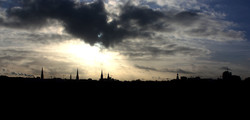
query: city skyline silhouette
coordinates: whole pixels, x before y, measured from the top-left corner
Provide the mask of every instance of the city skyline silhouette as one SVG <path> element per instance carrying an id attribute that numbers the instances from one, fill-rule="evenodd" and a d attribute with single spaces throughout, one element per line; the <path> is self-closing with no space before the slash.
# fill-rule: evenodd
<path id="1" fill-rule="evenodd" d="M 7 76 L 0 76 L 0 84 L 5 86 L 1 87 L 6 87 L 14 89 L 49 89 L 54 90 L 59 89 L 63 90 L 70 89 L 75 89 L 82 90 L 90 88 L 145 88 L 172 89 L 200 89 L 204 90 L 221 89 L 248 89 L 250 86 L 250 77 L 242 80 L 240 76 L 234 75 L 228 70 L 222 73 L 222 78 L 213 79 L 196 77 L 192 77 L 188 78 L 189 77 L 181 76 L 177 72 L 176 79 L 165 81 L 158 81 L 154 80 L 144 81 L 139 79 L 130 81 L 123 81 L 117 80 L 109 76 L 109 73 L 105 78 L 101 69 L 100 76 L 100 80 L 94 80 L 90 78 L 88 79 L 79 79 L 79 72 L 77 68 L 76 73 L 76 78 L 74 79 L 52 78 L 48 79 L 44 78 L 44 70 L 42 67 L 41 72 L 41 76 L 36 78 L 9 77 Z"/>
<path id="2" fill-rule="evenodd" d="M 180 80 L 197 79 L 204 79 L 217 80 L 221 79 L 222 80 L 234 80 L 238 81 L 245 80 L 240 77 L 242 76 L 234 75 L 233 76 L 232 72 L 230 72 L 231 69 L 227 67 L 226 69 L 227 70 L 222 73 L 221 77 L 215 79 L 211 78 L 202 78 L 199 76 L 194 77 L 194 76 L 189 77 L 189 78 L 185 76 L 180 76 L 179 72 L 178 74 L 177 72 L 176 79 L 171 79 L 174 80 Z M 62 78 L 53 77 L 55 78 L 50 77 L 52 78 L 47 78 L 48 79 L 53 79 L 76 80 L 76 81 L 83 80 L 87 80 L 87 79 L 80 79 L 79 75 L 79 71 L 77 67 L 76 72 L 76 78 L 74 79 L 72 79 L 72 74 L 69 74 L 69 78 L 64 77 Z M 110 73 L 108 73 L 106 77 L 105 77 L 103 73 L 104 73 L 102 69 L 100 73 L 100 78 L 96 80 L 103 81 L 120 81 L 118 80 L 113 79 L 115 78 L 110 77 Z M 42 80 L 47 79 L 45 78 L 44 77 L 44 67 L 42 67 L 41 72 L 41 73 L 40 77 L 26 77 L 27 78 L 31 78 L 40 79 Z M 135 79 L 137 80 L 127 80 L 130 81 L 142 81 L 139 79 Z M 12 78 L 24 78 L 25 80 L 25 77 L 14 77 Z M 152 80 L 154 79 L 150 80 L 145 80 L 148 81 L 158 81 L 157 80 Z M 0 75 L 3 77 L 7 77 L 9 76 Z M 88 78 L 88 81 L 89 80 L 93 80 L 92 78 Z M 244 79 L 246 80 L 250 78 L 250 77 L 248 77 L 246 78 Z M 164 81 L 169 81 L 170 80 L 166 80 Z M 165 80 L 161 80 L 163 81 Z"/>

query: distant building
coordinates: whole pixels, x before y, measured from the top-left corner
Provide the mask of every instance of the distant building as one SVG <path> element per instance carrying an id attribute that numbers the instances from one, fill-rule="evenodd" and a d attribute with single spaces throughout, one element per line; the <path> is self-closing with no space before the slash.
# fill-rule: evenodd
<path id="1" fill-rule="evenodd" d="M 226 72 L 223 72 L 223 76 L 222 74 L 223 80 L 227 80 L 231 79 L 232 75 L 232 73 L 228 71 L 224 71 Z"/>
<path id="2" fill-rule="evenodd" d="M 232 75 L 232 73 L 227 70 L 228 71 L 223 72 L 222 78 L 223 77 L 222 79 L 224 80 L 231 81 L 241 81 L 241 77 L 236 75 Z"/>

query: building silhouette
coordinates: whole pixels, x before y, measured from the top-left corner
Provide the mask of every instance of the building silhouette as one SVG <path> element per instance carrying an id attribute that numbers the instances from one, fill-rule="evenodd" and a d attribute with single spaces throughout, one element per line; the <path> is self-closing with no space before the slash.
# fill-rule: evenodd
<path id="1" fill-rule="evenodd" d="M 110 76 L 108 72 L 107 78 L 104 78 L 103 75 L 103 71 L 101 71 L 100 81 L 116 81 L 111 77 Z"/>
<path id="2" fill-rule="evenodd" d="M 76 80 L 79 80 L 79 73 L 77 68 L 77 71 Z"/>
<path id="3" fill-rule="evenodd" d="M 228 71 L 223 72 L 223 76 L 222 74 L 223 80 L 228 80 L 232 77 L 232 73 L 227 70 Z"/>
<path id="4" fill-rule="evenodd" d="M 44 72 L 42 67 L 41 74 L 41 80 L 44 80 Z"/>
<path id="5" fill-rule="evenodd" d="M 222 78 L 223 77 L 222 79 L 224 80 L 231 81 L 241 81 L 241 77 L 236 75 L 232 75 L 232 72 L 229 72 L 229 68 L 227 71 L 223 72 Z"/>

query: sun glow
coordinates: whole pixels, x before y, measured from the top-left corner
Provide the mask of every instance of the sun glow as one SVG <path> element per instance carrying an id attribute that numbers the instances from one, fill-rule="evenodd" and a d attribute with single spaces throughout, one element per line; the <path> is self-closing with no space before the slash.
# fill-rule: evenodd
<path id="1" fill-rule="evenodd" d="M 104 72 L 104 76 L 108 76 L 108 72 L 111 77 L 121 80 L 124 80 L 129 79 L 129 80 L 133 79 L 128 77 L 132 76 L 132 78 L 134 74 L 138 74 L 130 70 L 133 69 L 133 68 L 127 60 L 126 56 L 121 55 L 119 52 L 117 52 L 104 48 L 99 44 L 95 44 L 94 46 L 87 44 L 84 41 L 75 39 L 77 40 L 73 40 L 65 41 L 59 44 L 54 44 L 46 47 L 45 49 L 48 51 L 53 51 L 54 56 L 59 56 L 61 57 L 57 57 L 49 58 L 58 61 L 65 62 L 65 64 L 70 65 L 63 71 L 68 71 L 69 73 L 74 74 L 77 67 L 79 69 L 80 73 L 80 77 L 84 78 L 88 78 L 99 79 L 100 74 L 102 69 Z M 130 76 L 127 75 L 129 74 Z"/>
<path id="2" fill-rule="evenodd" d="M 113 61 L 116 60 L 118 57 L 119 59 L 119 53 L 111 52 L 106 49 L 102 49 L 101 46 L 102 45 L 97 44 L 93 46 L 86 44 L 83 42 L 79 40 L 75 41 L 68 41 L 62 45 L 61 50 L 68 54 L 69 55 L 70 55 L 73 61 L 79 62 L 79 64 L 83 64 L 86 66 L 97 67 L 95 66 L 102 67 L 106 67 L 108 66 L 112 68 L 113 67 L 115 67 L 115 63 L 117 63 Z"/>

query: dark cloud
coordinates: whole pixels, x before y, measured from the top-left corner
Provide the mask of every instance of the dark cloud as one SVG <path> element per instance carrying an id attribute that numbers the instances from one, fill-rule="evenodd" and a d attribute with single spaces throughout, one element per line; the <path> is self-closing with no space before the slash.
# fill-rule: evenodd
<path id="1" fill-rule="evenodd" d="M 174 73 L 187 74 L 194 74 L 194 73 L 186 70 L 180 69 L 173 70 L 171 69 L 162 69 L 164 70 L 160 70 L 160 72 L 167 72 Z"/>
<path id="2" fill-rule="evenodd" d="M 148 71 L 158 71 L 156 68 L 148 67 L 137 65 L 134 66 L 137 68 L 142 69 Z"/>
<path id="3" fill-rule="evenodd" d="M 168 69 L 160 69 L 162 70 L 151 67 L 148 67 L 139 65 L 134 65 L 136 68 L 148 71 L 163 72 L 175 73 L 188 74 L 195 74 L 192 72 L 181 69 L 174 70 Z"/>
<path id="4" fill-rule="evenodd" d="M 32 75 L 24 73 L 11 72 L 10 74 L 15 76 L 19 76 L 30 77 L 34 77 L 34 75 Z"/>
<path id="5" fill-rule="evenodd" d="M 165 14 L 159 11 L 156 11 L 152 9 L 145 7 L 141 7 L 133 6 L 129 4 L 127 4 L 122 8 L 122 12 L 120 17 L 120 21 L 125 28 L 128 27 L 128 29 L 131 29 L 131 24 L 133 25 L 137 25 L 134 27 L 140 28 L 140 30 L 152 29 L 156 30 L 165 29 L 163 20 L 162 22 L 161 20 L 166 17 Z"/>
<path id="6" fill-rule="evenodd" d="M 168 27 L 170 23 L 176 22 L 180 22 L 181 24 L 190 25 L 190 23 L 196 19 L 198 15 L 196 13 L 188 12 L 182 12 L 178 14 L 168 15 L 164 12 L 151 9 L 151 8 L 139 6 L 134 6 L 128 3 L 121 7 L 121 14 L 117 18 L 110 22 L 108 22 L 108 13 L 105 8 L 103 0 L 97 0 L 94 2 L 88 4 L 84 2 L 77 3 L 71 0 L 15 0 L 8 3 L 8 8 L 6 12 L 7 14 L 7 20 L 0 18 L 0 24 L 9 27 L 31 29 L 38 29 L 46 25 L 53 20 L 57 20 L 61 22 L 67 32 L 76 37 L 81 38 L 86 42 L 92 45 L 98 42 L 102 43 L 107 47 L 112 46 L 117 43 L 121 42 L 124 39 L 128 38 L 141 37 L 146 38 L 153 36 L 154 32 L 163 30 L 168 31 L 173 31 L 174 29 Z"/>
<path id="7" fill-rule="evenodd" d="M 129 35 L 129 32 L 121 28 L 117 28 L 117 22 L 115 21 L 108 23 L 107 18 L 108 13 L 105 10 L 104 3 L 100 0 L 90 4 L 81 3 L 77 3 L 81 5 L 76 5 L 76 3 L 70 0 L 23 0 L 17 8 L 17 6 L 9 8 L 7 11 L 7 15 L 9 19 L 12 19 L 12 22 L 2 22 L 2 24 L 8 27 L 23 28 L 31 28 L 33 29 L 40 28 L 47 24 L 50 19 L 55 19 L 61 21 L 66 31 L 76 37 L 82 38 L 88 43 L 92 45 L 98 42 L 102 42 L 105 46 L 109 46 L 113 44 L 122 40 L 126 36 L 124 35 Z M 100 37 L 98 37 L 99 34 L 104 34 Z"/>
<path id="8" fill-rule="evenodd" d="M 111 23 L 107 23 L 107 12 L 105 11 L 104 4 L 101 0 L 99 0 L 91 4 L 79 3 L 77 4 L 82 4 L 77 6 L 76 3 L 70 0 L 23 0 L 18 6 L 12 7 L 7 10 L 7 14 L 8 18 L 12 20 L 12 22 L 2 22 L 2 24 L 9 27 L 22 28 L 31 28 L 33 29 L 40 28 L 47 24 L 51 19 L 55 19 L 61 21 L 67 32 L 75 36 L 83 39 L 87 42 L 93 45 L 94 43 L 98 42 L 102 42 L 106 47 L 123 37 L 127 32 L 121 29 L 118 29 L 115 22 Z M 98 38 L 98 34 L 103 33 L 102 38 Z"/>

